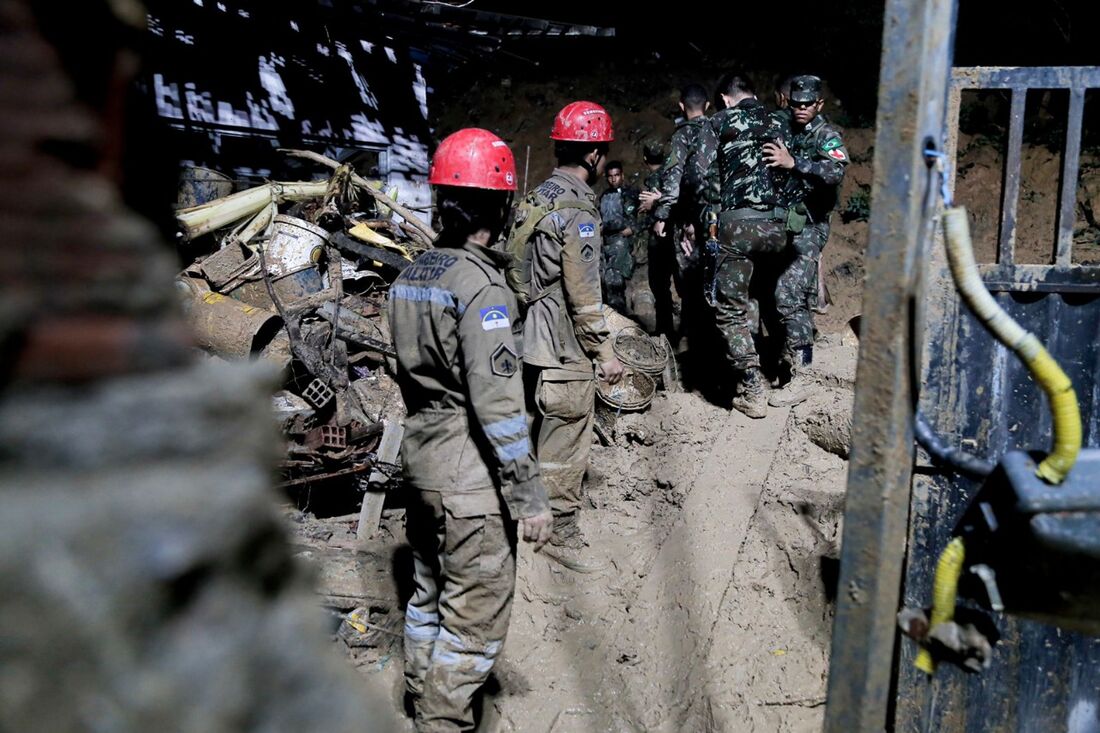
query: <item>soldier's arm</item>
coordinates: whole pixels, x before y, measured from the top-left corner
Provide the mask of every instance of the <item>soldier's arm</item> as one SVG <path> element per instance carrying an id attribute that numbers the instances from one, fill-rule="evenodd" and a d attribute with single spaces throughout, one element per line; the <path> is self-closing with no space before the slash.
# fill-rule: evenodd
<path id="1" fill-rule="evenodd" d="M 638 226 L 638 208 L 639 202 L 637 189 L 623 187 L 623 210 L 626 223 L 625 229 L 629 229 L 636 233 Z"/>
<path id="2" fill-rule="evenodd" d="M 516 317 L 514 299 L 502 285 L 489 283 L 471 299 L 457 323 L 463 370 L 468 388 L 471 412 L 493 452 L 491 462 L 498 466 L 503 485 L 511 485 L 511 490 L 503 493 L 513 519 L 529 518 L 546 511 L 549 506 L 528 432 L 520 363 L 511 328 L 511 320 Z"/>
<path id="3" fill-rule="evenodd" d="M 562 284 L 566 307 L 570 314 L 579 343 L 587 355 L 602 363 L 614 358 L 608 325 L 601 293 L 600 256 L 602 244 L 598 224 L 588 212 L 575 209 L 573 215 L 561 214 L 562 260 Z"/>
<path id="4" fill-rule="evenodd" d="M 712 186 L 709 179 L 711 168 L 717 165 L 718 139 L 712 125 L 708 123 L 701 126 L 699 132 L 700 138 L 697 144 L 697 152 L 693 161 L 697 171 L 697 179 L 700 183 L 699 200 L 704 204 L 703 215 L 704 221 L 717 216 L 719 201 L 717 195 L 716 187 Z"/>
<path id="5" fill-rule="evenodd" d="M 670 152 L 661 171 L 659 186 L 661 196 L 654 211 L 654 217 L 659 220 L 667 220 L 670 215 L 671 209 L 679 200 L 685 161 L 687 161 L 689 152 L 683 134 L 675 134 L 672 139 Z"/>
<path id="6" fill-rule="evenodd" d="M 714 145 L 714 154 L 708 159 L 703 188 L 703 200 L 706 204 L 705 211 L 705 216 L 711 216 L 716 217 L 721 207 L 720 185 L 721 186 L 719 162 L 720 134 L 717 118 L 712 118 L 709 124 L 705 126 Z"/>
<path id="7" fill-rule="evenodd" d="M 794 169 L 801 177 L 828 185 L 837 185 L 841 183 L 850 157 L 839 134 L 834 131 L 832 134 L 824 135 L 810 157 L 796 157 Z"/>

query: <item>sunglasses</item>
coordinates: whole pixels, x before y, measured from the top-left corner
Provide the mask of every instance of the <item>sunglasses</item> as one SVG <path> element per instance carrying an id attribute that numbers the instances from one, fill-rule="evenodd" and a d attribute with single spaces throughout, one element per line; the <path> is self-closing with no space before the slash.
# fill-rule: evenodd
<path id="1" fill-rule="evenodd" d="M 809 107 L 813 106 L 817 104 L 818 100 L 813 101 L 791 101 L 790 106 L 795 108 L 804 107 Z"/>

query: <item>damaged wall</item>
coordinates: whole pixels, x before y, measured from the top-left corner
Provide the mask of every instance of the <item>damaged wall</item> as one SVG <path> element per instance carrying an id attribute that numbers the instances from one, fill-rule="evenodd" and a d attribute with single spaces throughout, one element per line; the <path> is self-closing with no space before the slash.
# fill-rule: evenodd
<path id="1" fill-rule="evenodd" d="M 277 4 L 232 0 L 198 0 L 152 5 L 148 16 L 149 68 L 142 81 L 149 108 L 161 117 L 168 129 L 164 133 L 184 163 L 210 167 L 256 183 L 261 178 L 293 179 L 277 147 L 308 148 L 341 160 L 355 160 L 361 173 L 396 184 L 401 199 L 417 207 L 429 207 L 431 195 L 426 183 L 430 130 L 428 124 L 428 85 L 423 54 L 378 32 L 378 17 L 355 4 L 333 8 L 324 3 Z"/>

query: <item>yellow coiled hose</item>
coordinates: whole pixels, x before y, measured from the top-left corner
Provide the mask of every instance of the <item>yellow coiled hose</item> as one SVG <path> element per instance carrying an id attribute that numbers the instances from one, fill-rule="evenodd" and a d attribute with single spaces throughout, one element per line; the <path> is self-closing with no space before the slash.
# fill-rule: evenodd
<path id="1" fill-rule="evenodd" d="M 1000 307 L 982 283 L 973 254 L 966 207 L 954 207 L 945 210 L 943 217 L 947 255 L 954 282 L 961 295 L 983 324 L 999 341 L 1017 354 L 1047 395 L 1050 402 L 1053 420 L 1053 449 L 1037 468 L 1037 474 L 1048 483 L 1059 484 L 1064 480 L 1074 465 L 1081 447 L 1082 435 L 1081 419 L 1077 400 L 1071 381 L 1035 336 L 1022 328 Z"/>
<path id="2" fill-rule="evenodd" d="M 933 603 L 929 628 L 930 630 L 939 624 L 952 621 L 956 603 L 958 582 L 961 574 L 965 557 L 965 550 L 962 538 L 956 537 L 951 540 L 940 556 L 935 571 L 933 585 Z M 927 648 L 921 648 L 914 662 L 916 668 L 931 675 L 935 669 L 935 661 Z"/>

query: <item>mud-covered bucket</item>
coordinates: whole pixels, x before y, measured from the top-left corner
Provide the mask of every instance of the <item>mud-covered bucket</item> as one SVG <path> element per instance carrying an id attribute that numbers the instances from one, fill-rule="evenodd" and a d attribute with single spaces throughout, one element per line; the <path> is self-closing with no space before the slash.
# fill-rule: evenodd
<path id="1" fill-rule="evenodd" d="M 207 168 L 195 166 L 183 168 L 180 175 L 178 188 L 177 201 L 179 208 L 188 208 L 206 203 L 230 195 L 233 191 L 233 182 L 231 178 L 217 171 Z"/>
<path id="2" fill-rule="evenodd" d="M 274 217 L 271 236 L 265 247 L 265 258 L 269 273 L 276 278 L 303 270 L 303 268 L 315 266 L 320 260 L 330 235 L 325 230 L 303 219 L 280 214 Z"/>
<path id="3" fill-rule="evenodd" d="M 597 397 L 606 404 L 614 409 L 628 411 L 641 410 L 648 406 L 652 401 L 656 391 L 656 381 L 649 375 L 628 369 L 624 373 L 622 379 L 617 383 L 613 385 L 601 380 L 597 381 Z"/>

